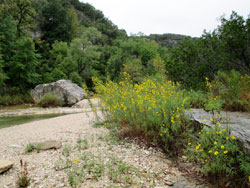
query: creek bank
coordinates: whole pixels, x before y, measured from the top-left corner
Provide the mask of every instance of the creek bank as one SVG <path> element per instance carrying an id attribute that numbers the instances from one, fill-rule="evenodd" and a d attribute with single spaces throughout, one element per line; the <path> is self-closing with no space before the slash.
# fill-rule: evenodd
<path id="1" fill-rule="evenodd" d="M 143 148 L 134 143 L 124 142 L 126 143 L 114 143 L 109 131 L 103 127 L 99 128 L 95 128 L 92 126 L 96 119 L 95 113 L 91 112 L 71 114 L 54 118 L 28 123 L 18 126 L 11 127 L 4 129 L 0 129 L 0 158 L 10 160 L 14 162 L 13 168 L 0 176 L 0 187 L 11 188 L 16 186 L 15 184 L 18 172 L 20 174 L 20 159 L 27 163 L 27 169 L 31 183 L 30 187 L 43 187 L 66 188 L 71 187 L 68 180 L 67 169 L 56 168 L 61 165 L 61 159 L 68 161 L 72 161 L 75 165 L 74 159 L 76 158 L 80 161 L 82 156 L 87 154 L 90 161 L 92 160 L 92 154 L 97 157 L 100 156 L 100 159 L 106 164 L 115 159 L 118 161 L 123 160 L 123 164 L 127 164 L 133 168 L 140 169 L 141 179 L 138 183 L 148 185 L 154 181 L 148 182 L 145 176 L 152 179 L 154 173 L 159 179 L 155 177 L 155 187 L 168 187 L 167 183 L 173 183 L 173 187 L 181 187 L 177 185 L 183 185 L 183 187 L 202 188 L 208 186 L 197 186 L 194 181 L 189 182 L 175 166 L 167 159 L 165 154 L 152 148 Z M 26 154 L 23 152 L 28 143 L 39 143 L 46 140 L 56 140 L 62 143 L 62 147 L 55 150 L 48 150 Z M 102 188 L 113 183 L 105 174 L 97 182 L 87 178 L 81 185 L 82 188 L 90 187 Z M 68 158 L 62 154 L 66 147 L 69 152 Z M 79 146 L 79 139 L 87 141 L 82 143 L 81 148 L 75 146 Z M 101 116 L 100 110 L 97 113 Z"/>
<path id="2" fill-rule="evenodd" d="M 0 118 L 3 117 L 17 116 L 30 115 L 36 115 L 55 114 L 65 114 L 80 113 L 88 111 L 91 111 L 92 106 L 93 107 L 97 107 L 99 104 L 99 100 L 95 98 L 91 99 L 84 99 L 75 104 L 74 106 L 70 107 L 62 107 L 46 108 L 36 107 L 12 109 L 0 109 Z M 91 106 L 90 104 L 91 102 Z"/>

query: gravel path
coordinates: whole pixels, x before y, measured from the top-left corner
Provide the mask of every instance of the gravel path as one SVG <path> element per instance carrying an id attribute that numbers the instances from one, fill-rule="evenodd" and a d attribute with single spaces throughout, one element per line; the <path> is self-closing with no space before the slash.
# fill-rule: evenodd
<path id="1" fill-rule="evenodd" d="M 65 169 L 57 167 L 61 165 L 59 159 L 64 157 L 62 153 L 69 145 L 71 149 L 68 157 L 73 159 L 84 153 L 91 153 L 97 156 L 101 156 L 102 161 L 107 162 L 112 157 L 122 160 L 126 163 L 141 170 L 140 175 L 144 174 L 145 177 L 137 177 L 139 185 L 130 187 L 152 187 L 159 188 L 168 187 L 168 184 L 174 183 L 173 187 L 177 188 L 186 187 L 202 187 L 189 182 L 183 177 L 181 172 L 176 169 L 163 153 L 152 148 L 145 149 L 133 143 L 124 144 L 113 143 L 108 130 L 104 128 L 95 128 L 92 126 L 96 119 L 94 113 L 90 112 L 84 112 L 86 113 L 71 114 L 50 119 L 37 121 L 7 128 L 0 129 L 0 159 L 6 159 L 14 161 L 14 167 L 6 173 L 0 175 L 0 188 L 12 188 L 16 187 L 16 182 L 20 168 L 20 159 L 28 163 L 28 175 L 31 180 L 30 188 L 57 188 L 61 187 L 70 188 L 67 173 Z M 61 141 L 63 146 L 62 149 L 42 151 L 40 153 L 34 152 L 25 155 L 24 150 L 28 143 L 51 140 Z M 104 176 L 97 181 L 89 178 L 84 182 L 77 187 L 112 187 L 108 178 Z M 80 151 L 75 147 L 79 138 L 88 140 L 88 146 Z M 147 174 L 158 174 L 153 183 L 149 177 L 145 178 Z M 118 187 L 124 187 L 121 183 Z"/>

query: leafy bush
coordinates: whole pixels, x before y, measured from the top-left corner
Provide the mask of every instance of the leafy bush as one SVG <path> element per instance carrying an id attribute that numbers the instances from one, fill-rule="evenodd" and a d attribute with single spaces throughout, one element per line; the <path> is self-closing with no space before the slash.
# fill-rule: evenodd
<path id="1" fill-rule="evenodd" d="M 46 108 L 47 107 L 51 107 L 62 106 L 62 101 L 61 101 L 54 95 L 50 93 L 46 94 L 45 94 L 39 102 L 38 105 L 39 106 Z"/>
<path id="2" fill-rule="evenodd" d="M 204 104 L 206 103 L 207 97 L 207 93 L 204 92 L 199 90 L 197 91 L 191 90 L 188 94 L 190 103 L 193 108 L 204 108 Z"/>
<path id="3" fill-rule="evenodd" d="M 102 100 L 107 110 L 115 121 L 122 123 L 124 125 L 128 125 L 134 127 L 139 132 L 143 133 L 144 135 L 152 137 L 153 141 L 157 142 L 162 145 L 165 150 L 170 151 L 176 151 L 182 143 L 177 141 L 184 138 L 187 127 L 185 123 L 184 115 L 185 107 L 187 107 L 187 99 L 184 95 L 184 91 L 178 88 L 178 84 L 166 80 L 160 77 L 158 78 L 151 78 L 147 79 L 140 84 L 133 85 L 128 76 L 124 81 L 117 83 L 110 81 L 104 84 L 99 80 L 95 78 L 94 81 L 96 85 L 96 90 Z"/>
<path id="4" fill-rule="evenodd" d="M 242 150 L 240 146 L 235 137 L 230 135 L 230 129 L 220 127 L 220 123 L 216 122 L 218 124 L 211 128 L 203 128 L 199 133 L 200 136 L 198 138 L 189 140 L 187 145 L 187 154 L 190 159 L 196 162 L 202 166 L 202 173 L 206 175 L 211 178 L 211 180 L 219 186 L 223 187 L 230 182 L 235 185 L 242 185 L 241 187 L 247 184 L 248 178 L 250 175 L 250 159 Z"/>
<path id="5" fill-rule="evenodd" d="M 80 75 L 76 72 L 72 72 L 70 75 L 70 80 L 72 80 L 72 82 L 78 84 L 80 87 L 82 84 L 82 79 Z"/>
<path id="6" fill-rule="evenodd" d="M 27 103 L 33 103 L 33 100 L 29 94 L 18 94 L 16 95 L 0 95 L 0 105 L 4 106 L 17 105 Z"/>
<path id="7" fill-rule="evenodd" d="M 250 77 L 247 75 L 239 75 L 241 74 L 237 72 L 233 70 L 229 72 L 221 72 L 220 70 L 212 83 L 212 91 L 213 95 L 217 95 L 221 97 L 221 98 L 225 100 L 225 102 L 223 105 L 225 109 L 229 110 L 246 111 L 250 111 Z"/>

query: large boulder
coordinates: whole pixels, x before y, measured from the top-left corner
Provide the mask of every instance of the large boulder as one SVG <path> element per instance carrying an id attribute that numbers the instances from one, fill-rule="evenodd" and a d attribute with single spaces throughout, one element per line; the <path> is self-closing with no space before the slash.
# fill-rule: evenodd
<path id="1" fill-rule="evenodd" d="M 84 98 L 84 90 L 76 84 L 72 83 L 72 81 L 68 80 L 58 80 L 58 81 L 46 84 L 41 84 L 36 86 L 30 93 L 33 99 L 36 103 L 39 102 L 44 95 L 50 93 L 55 95 L 60 100 L 61 100 L 63 105 L 68 105 L 70 106 L 76 103 Z"/>

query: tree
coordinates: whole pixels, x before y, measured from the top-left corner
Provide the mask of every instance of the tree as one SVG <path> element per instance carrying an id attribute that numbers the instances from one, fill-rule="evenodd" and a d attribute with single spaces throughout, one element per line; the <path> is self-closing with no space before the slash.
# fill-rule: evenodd
<path id="1" fill-rule="evenodd" d="M 72 58 L 73 60 L 77 65 L 77 72 L 85 81 L 87 80 L 91 80 L 92 74 L 92 69 L 99 64 L 100 54 L 99 50 L 98 52 L 98 47 L 93 44 L 97 42 L 100 38 L 101 37 L 101 33 L 94 28 L 88 28 L 88 29 L 84 31 L 81 38 L 74 39 L 70 45 Z"/>
<path id="2" fill-rule="evenodd" d="M 142 63 L 140 59 L 133 59 L 132 61 L 128 61 L 128 62 L 124 64 L 124 67 L 122 73 L 127 73 L 130 77 L 130 78 L 134 83 L 138 83 L 143 81 L 143 79 L 145 76 L 143 73 L 143 68 Z"/>
<path id="3" fill-rule="evenodd" d="M 6 67 L 10 67 L 7 64 L 10 60 L 12 56 L 13 56 L 15 52 L 14 51 L 15 44 L 17 39 L 16 35 L 17 35 L 16 21 L 13 20 L 11 16 L 9 16 L 0 19 L 0 53 L 2 54 L 2 58 L 6 66 Z M 8 71 L 7 69 L 6 71 Z"/>
<path id="4" fill-rule="evenodd" d="M 0 53 L 0 86 L 3 86 L 4 84 L 4 82 L 7 78 L 6 74 L 3 72 L 3 62 L 4 62 L 2 58 L 2 56 Z"/>
<path id="5" fill-rule="evenodd" d="M 34 8 L 33 7 L 34 0 L 4 0 L 3 4 L 4 8 L 4 15 L 7 16 L 11 15 L 17 23 L 16 28 L 17 26 L 17 33 L 20 38 L 21 34 L 23 31 L 31 28 L 34 27 L 34 19 L 36 15 L 36 12 Z"/>
<path id="6" fill-rule="evenodd" d="M 63 41 L 69 43 L 70 43 L 73 38 L 75 35 L 76 30 L 78 21 L 77 20 L 76 13 L 74 13 L 72 9 L 71 10 L 68 3 L 63 1 L 64 0 L 51 0 L 44 8 L 42 12 L 43 20 L 41 24 L 41 28 L 44 33 L 43 38 L 45 40 L 52 44 L 56 41 Z"/>
<path id="7" fill-rule="evenodd" d="M 8 73 L 8 77 L 12 79 L 7 80 L 11 86 L 17 86 L 20 88 L 28 88 L 32 87 L 39 82 L 39 76 L 36 72 L 36 69 L 39 63 L 38 64 L 38 60 L 39 54 L 38 56 L 35 52 L 34 44 L 31 38 L 25 37 L 17 41 L 15 51 L 16 51 L 15 55 L 11 58 L 10 63 L 10 68 Z"/>
<path id="8" fill-rule="evenodd" d="M 230 17 L 230 19 L 226 19 L 224 16 L 221 20 L 221 25 L 218 29 L 219 37 L 222 41 L 226 43 L 226 47 L 225 45 L 226 50 L 230 53 L 231 59 L 231 60 L 234 64 L 234 68 L 244 72 L 248 72 L 250 75 L 250 55 L 249 50 L 250 46 L 249 31 L 249 18 L 245 20 L 244 19 L 243 17 L 238 15 L 237 13 L 233 11 Z"/>

